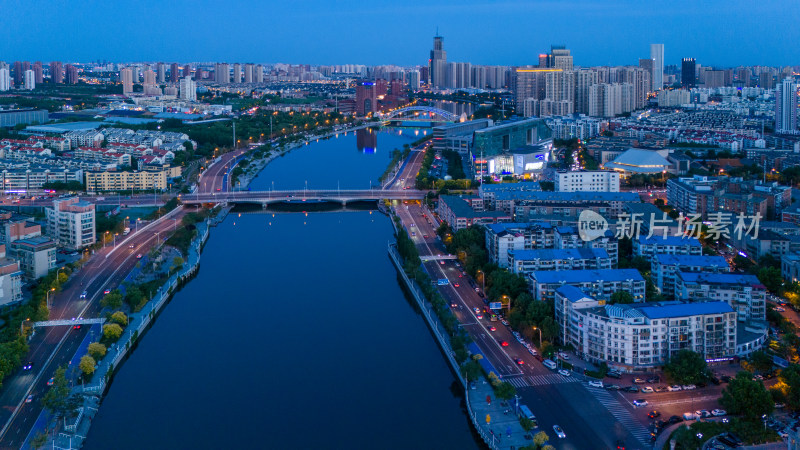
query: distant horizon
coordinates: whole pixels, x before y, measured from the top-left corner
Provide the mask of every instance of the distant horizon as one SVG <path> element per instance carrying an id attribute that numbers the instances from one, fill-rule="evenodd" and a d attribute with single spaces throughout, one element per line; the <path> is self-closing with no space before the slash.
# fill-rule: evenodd
<path id="1" fill-rule="evenodd" d="M 692 57 L 703 66 L 728 67 L 761 65 L 775 67 L 800 65 L 800 55 L 793 47 L 800 39 L 795 4 L 786 0 L 767 0 L 754 4 L 740 0 L 711 0 L 702 4 L 678 0 L 667 8 L 657 8 L 631 0 L 616 0 L 612 3 L 581 0 L 527 2 L 519 0 L 473 0 L 428 2 L 412 0 L 403 3 L 378 1 L 364 4 L 351 0 L 332 2 L 310 0 L 300 8 L 293 4 L 267 2 L 254 4 L 240 0 L 217 2 L 210 0 L 161 2 L 68 4 L 54 0 L 32 2 L 6 0 L 14 4 L 4 9 L 5 26 L 0 32 L 0 60 L 86 62 L 105 60 L 113 62 L 250 62 L 322 65 L 343 64 L 425 66 L 436 30 L 443 38 L 448 61 L 507 66 L 537 65 L 538 54 L 548 52 L 551 44 L 564 44 L 572 53 L 575 64 L 583 67 L 637 65 L 640 58 L 649 58 L 650 43 L 665 44 L 665 65 L 679 65 L 682 57 Z"/>

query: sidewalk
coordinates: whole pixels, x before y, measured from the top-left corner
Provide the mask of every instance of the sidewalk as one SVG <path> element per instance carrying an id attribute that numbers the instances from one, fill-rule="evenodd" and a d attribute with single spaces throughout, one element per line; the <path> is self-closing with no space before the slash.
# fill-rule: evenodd
<path id="1" fill-rule="evenodd" d="M 479 431 L 491 448 L 502 449 L 517 449 L 533 444 L 532 437 L 540 431 L 548 431 L 535 428 L 528 433 L 522 428 L 515 410 L 515 401 L 511 400 L 507 402 L 495 398 L 493 389 L 485 379 L 473 384 L 476 389 L 467 389 L 468 399 L 473 421 Z M 551 440 L 555 439 L 555 433 L 551 430 L 547 433 Z M 491 398 L 491 402 L 487 404 L 487 397 Z M 487 415 L 490 420 L 487 424 Z"/>

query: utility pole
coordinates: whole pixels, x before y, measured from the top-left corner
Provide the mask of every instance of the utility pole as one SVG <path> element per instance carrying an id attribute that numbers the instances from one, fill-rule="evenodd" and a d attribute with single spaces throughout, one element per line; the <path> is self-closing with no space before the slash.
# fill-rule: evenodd
<path id="1" fill-rule="evenodd" d="M 235 151 L 236 147 L 236 140 L 235 119 L 233 122 L 233 148 Z"/>

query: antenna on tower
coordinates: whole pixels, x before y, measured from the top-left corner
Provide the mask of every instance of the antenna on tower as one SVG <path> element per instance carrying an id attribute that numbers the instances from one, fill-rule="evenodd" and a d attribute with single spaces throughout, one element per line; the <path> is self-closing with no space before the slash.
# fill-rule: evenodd
<path id="1" fill-rule="evenodd" d="M 437 24 L 436 31 L 436 37 L 439 37 L 439 33 L 438 26 Z"/>

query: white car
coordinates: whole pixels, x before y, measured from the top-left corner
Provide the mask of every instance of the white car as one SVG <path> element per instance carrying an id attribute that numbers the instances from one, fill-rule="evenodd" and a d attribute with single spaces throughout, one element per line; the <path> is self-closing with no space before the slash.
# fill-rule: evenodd
<path id="1" fill-rule="evenodd" d="M 561 358 L 567 360 L 569 360 L 569 355 L 563 352 L 559 352 L 558 355 Z"/>
<path id="2" fill-rule="evenodd" d="M 635 407 L 643 407 L 648 405 L 648 404 L 647 400 L 643 399 L 636 399 L 632 402 Z"/>
<path id="3" fill-rule="evenodd" d="M 561 369 L 557 372 L 561 375 L 566 376 L 570 376 L 571 374 L 568 370 L 564 369 Z"/>
<path id="4" fill-rule="evenodd" d="M 711 414 L 714 416 L 724 416 L 728 413 L 725 410 L 721 409 L 715 409 L 711 411 Z"/>
<path id="5" fill-rule="evenodd" d="M 589 386 L 601 388 L 603 388 L 603 382 L 599 380 L 592 380 L 588 382 Z"/>
<path id="6" fill-rule="evenodd" d="M 566 435 L 563 430 L 559 425 L 553 425 L 553 429 L 558 438 L 566 438 Z"/>
<path id="7" fill-rule="evenodd" d="M 654 391 L 654 389 L 652 387 L 648 386 L 641 389 L 642 394 L 643 393 L 653 393 Z"/>
<path id="8" fill-rule="evenodd" d="M 690 385 L 683 385 L 682 388 L 684 390 L 692 390 L 696 389 L 696 385 L 692 384 L 688 384 Z"/>
<path id="9" fill-rule="evenodd" d="M 682 391 L 682 387 L 679 385 L 671 385 L 673 386 L 668 386 L 667 390 L 670 392 Z"/>

